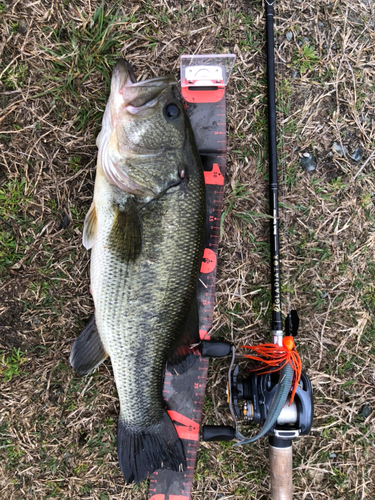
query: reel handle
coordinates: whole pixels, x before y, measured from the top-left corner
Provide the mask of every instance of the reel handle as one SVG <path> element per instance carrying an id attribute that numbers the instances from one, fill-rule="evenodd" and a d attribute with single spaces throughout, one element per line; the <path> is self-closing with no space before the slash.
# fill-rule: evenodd
<path id="1" fill-rule="evenodd" d="M 269 447 L 270 472 L 271 486 L 271 500 L 292 500 L 292 470 L 293 466 L 292 461 L 292 445 L 285 447 L 275 447 L 270 444 Z"/>
<path id="2" fill-rule="evenodd" d="M 234 439 L 236 432 L 234 427 L 230 426 L 204 425 L 202 429 L 202 437 L 203 441 L 229 441 Z"/>
<path id="3" fill-rule="evenodd" d="M 201 343 L 201 357 L 225 357 L 231 354 L 232 344 L 226 341 L 216 341 L 212 340 L 208 341 L 202 340 Z"/>

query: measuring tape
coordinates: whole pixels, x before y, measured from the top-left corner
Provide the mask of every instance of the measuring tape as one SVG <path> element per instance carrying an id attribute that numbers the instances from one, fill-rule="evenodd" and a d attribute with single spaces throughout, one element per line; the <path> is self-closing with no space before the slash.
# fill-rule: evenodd
<path id="1" fill-rule="evenodd" d="M 203 166 L 206 189 L 206 233 L 205 246 L 199 275 L 198 286 L 199 335 L 201 339 L 209 340 L 208 333 L 212 326 L 214 305 L 218 248 L 223 198 L 224 181 L 226 162 L 226 110 L 225 87 L 235 60 L 235 55 L 196 56 L 181 56 L 181 92 L 187 104 L 187 110 Z M 191 492 L 195 467 L 209 361 L 208 358 L 199 357 L 193 366 L 183 375 L 172 375 L 169 371 L 165 372 L 163 391 L 164 402 L 170 416 L 183 443 L 187 466 L 185 471 L 178 472 L 167 470 L 158 470 L 151 475 L 149 490 L 149 500 L 189 500 Z"/>

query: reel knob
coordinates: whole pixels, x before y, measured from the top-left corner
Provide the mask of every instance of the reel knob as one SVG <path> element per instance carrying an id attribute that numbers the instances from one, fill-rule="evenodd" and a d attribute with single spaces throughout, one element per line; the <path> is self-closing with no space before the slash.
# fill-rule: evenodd
<path id="1" fill-rule="evenodd" d="M 232 345 L 228 342 L 224 341 L 206 341 L 204 339 L 201 343 L 201 357 L 225 357 L 231 354 Z"/>
<path id="2" fill-rule="evenodd" d="M 229 441 L 234 439 L 236 432 L 234 427 L 230 426 L 222 426 L 208 425 L 204 425 L 202 429 L 202 437 L 203 441 Z"/>

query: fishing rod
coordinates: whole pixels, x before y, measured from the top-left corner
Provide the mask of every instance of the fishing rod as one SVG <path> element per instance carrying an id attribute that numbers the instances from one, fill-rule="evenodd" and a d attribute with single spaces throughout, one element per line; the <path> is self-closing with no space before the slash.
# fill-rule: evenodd
<path id="1" fill-rule="evenodd" d="M 225 441 L 236 439 L 235 446 L 249 444 L 266 435 L 269 437 L 269 452 L 271 476 L 271 500 L 292 500 L 292 440 L 299 436 L 308 434 L 311 428 L 313 417 L 313 403 L 311 382 L 302 369 L 302 364 L 296 349 L 294 339 L 298 332 L 299 320 L 297 312 L 293 310 L 288 313 L 283 329 L 281 306 L 280 256 L 278 195 L 277 142 L 275 90 L 274 33 L 274 2 L 266 1 L 267 75 L 268 96 L 269 170 L 270 236 L 272 314 L 271 327 L 272 343 L 252 347 L 241 346 L 250 350 L 254 353 L 245 357 L 261 362 L 261 367 L 250 370 L 250 376 L 242 379 L 239 375 L 239 365 L 235 365 L 236 350 L 229 342 L 215 341 L 202 341 L 201 352 L 203 357 L 215 357 L 232 356 L 228 374 L 227 393 L 230 411 L 235 426 L 204 426 L 202 434 L 205 441 Z M 239 430 L 239 420 L 251 421 L 261 425 L 260 433 L 250 438 L 244 436 Z"/>

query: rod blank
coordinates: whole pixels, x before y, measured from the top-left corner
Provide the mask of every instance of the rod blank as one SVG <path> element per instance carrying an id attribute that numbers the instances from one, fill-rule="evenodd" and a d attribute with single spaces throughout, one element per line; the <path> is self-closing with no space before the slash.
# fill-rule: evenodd
<path id="1" fill-rule="evenodd" d="M 268 132 L 269 154 L 269 193 L 270 213 L 271 217 L 270 222 L 270 239 L 271 261 L 271 283 L 272 305 L 272 320 L 271 331 L 282 336 L 281 299 L 280 268 L 279 257 L 279 229 L 278 220 L 279 216 L 278 205 L 278 185 L 277 162 L 276 120 L 275 85 L 274 50 L 273 7 L 272 3 L 266 2 L 267 71 L 268 101 Z"/>

